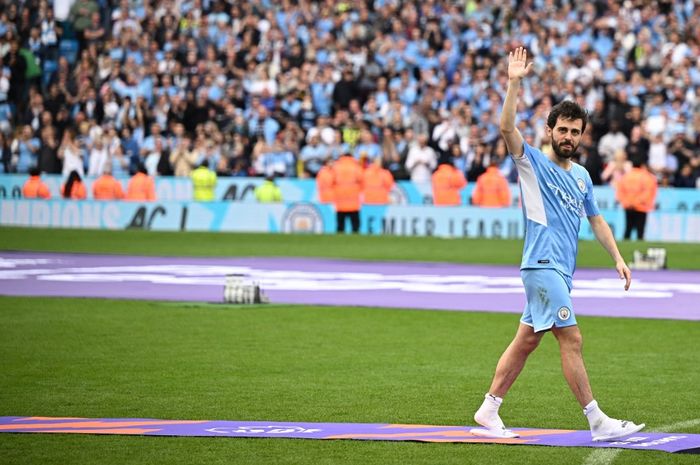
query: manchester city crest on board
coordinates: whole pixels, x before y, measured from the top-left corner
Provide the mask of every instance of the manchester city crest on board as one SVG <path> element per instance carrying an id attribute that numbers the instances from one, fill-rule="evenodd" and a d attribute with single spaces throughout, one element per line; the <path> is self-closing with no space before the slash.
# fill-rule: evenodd
<path id="1" fill-rule="evenodd" d="M 283 215 L 281 231 L 286 232 L 323 233 L 323 219 L 321 214 L 317 207 L 309 203 L 297 203 L 289 206 Z"/>

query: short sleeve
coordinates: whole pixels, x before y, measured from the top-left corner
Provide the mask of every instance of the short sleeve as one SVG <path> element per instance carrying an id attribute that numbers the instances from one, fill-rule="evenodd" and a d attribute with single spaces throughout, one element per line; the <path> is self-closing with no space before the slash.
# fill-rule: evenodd
<path id="1" fill-rule="evenodd" d="M 523 158 L 527 158 L 535 166 L 541 166 L 548 160 L 544 154 L 539 150 L 531 146 L 525 142 L 523 142 Z M 514 160 L 518 160 L 517 159 L 513 157 Z"/>

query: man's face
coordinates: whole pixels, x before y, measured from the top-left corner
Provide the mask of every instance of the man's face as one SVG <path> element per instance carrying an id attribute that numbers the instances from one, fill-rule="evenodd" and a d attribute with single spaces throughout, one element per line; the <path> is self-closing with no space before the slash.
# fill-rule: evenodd
<path id="1" fill-rule="evenodd" d="M 558 158 L 570 159 L 577 151 L 582 135 L 583 121 L 580 119 L 572 120 L 559 117 L 554 128 L 547 127 L 547 134 L 551 137 L 553 149 Z"/>

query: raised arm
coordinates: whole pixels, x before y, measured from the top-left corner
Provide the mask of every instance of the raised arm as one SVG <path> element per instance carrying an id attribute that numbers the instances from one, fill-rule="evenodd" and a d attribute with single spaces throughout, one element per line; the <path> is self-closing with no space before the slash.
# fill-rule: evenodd
<path id="1" fill-rule="evenodd" d="M 509 52 L 508 59 L 508 85 L 500 120 L 500 131 L 504 139 L 509 152 L 516 157 L 521 157 L 523 153 L 523 138 L 520 132 L 515 125 L 515 117 L 521 80 L 528 74 L 532 66 L 532 63 L 527 64 L 527 53 L 523 47 L 518 47 L 515 51 Z"/>
<path id="2" fill-rule="evenodd" d="M 601 215 L 588 216 L 588 218 L 593 231 L 596 238 L 610 255 L 615 262 L 615 267 L 619 275 L 620 279 L 625 279 L 625 284 L 624 289 L 628 290 L 631 283 L 631 272 L 620 253 L 612 232 L 608 224 Z"/>

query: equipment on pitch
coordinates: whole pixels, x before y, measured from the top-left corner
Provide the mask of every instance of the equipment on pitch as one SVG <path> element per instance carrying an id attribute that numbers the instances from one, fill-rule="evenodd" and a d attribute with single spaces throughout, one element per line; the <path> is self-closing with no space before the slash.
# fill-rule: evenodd
<path id="1" fill-rule="evenodd" d="M 269 300 L 260 287 L 259 283 L 251 280 L 246 280 L 246 276 L 239 274 L 232 274 L 226 276 L 224 291 L 224 302 L 235 304 L 252 304 L 269 303 Z"/>
<path id="2" fill-rule="evenodd" d="M 630 269 L 645 270 L 652 270 L 667 269 L 667 254 L 665 248 L 648 248 L 646 254 L 636 249 L 633 253 L 633 260 L 630 264 Z"/>

